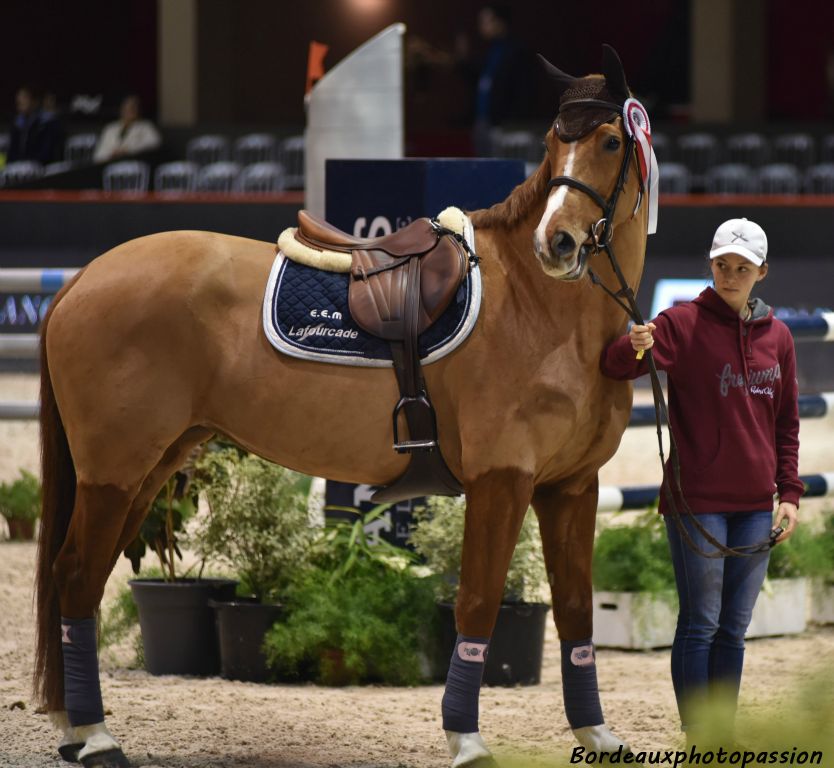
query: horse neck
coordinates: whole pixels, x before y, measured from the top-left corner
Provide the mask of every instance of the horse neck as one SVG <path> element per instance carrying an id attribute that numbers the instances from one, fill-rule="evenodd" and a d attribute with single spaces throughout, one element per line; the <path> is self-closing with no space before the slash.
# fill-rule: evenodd
<path id="1" fill-rule="evenodd" d="M 478 248 L 485 260 L 485 275 L 490 282 L 499 283 L 502 291 L 513 305 L 513 310 L 523 309 L 546 299 L 546 291 L 542 291 L 547 280 L 534 253 L 533 240 L 534 232 L 544 214 L 547 195 L 545 181 L 538 181 L 531 177 L 505 201 L 486 211 L 478 211 L 473 217 L 478 239 Z M 537 173 L 544 179 L 546 171 Z"/>

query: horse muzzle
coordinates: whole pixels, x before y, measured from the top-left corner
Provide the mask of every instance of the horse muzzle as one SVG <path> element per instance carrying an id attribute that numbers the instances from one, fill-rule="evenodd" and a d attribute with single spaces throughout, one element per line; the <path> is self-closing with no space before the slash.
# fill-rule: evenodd
<path id="1" fill-rule="evenodd" d="M 580 279 L 586 272 L 589 248 L 587 244 L 579 245 L 574 237 L 566 231 L 557 231 L 551 239 L 549 243 L 542 247 L 542 243 L 537 239 L 535 243 L 535 251 L 545 273 L 549 276 L 566 281 L 572 281 Z"/>

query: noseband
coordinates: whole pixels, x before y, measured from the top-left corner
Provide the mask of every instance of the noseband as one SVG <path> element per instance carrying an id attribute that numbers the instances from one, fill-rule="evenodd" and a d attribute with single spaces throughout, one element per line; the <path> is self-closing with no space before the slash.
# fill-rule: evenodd
<path id="1" fill-rule="evenodd" d="M 728 547 L 717 540 L 697 519 L 684 498 L 680 483 L 680 461 L 676 443 L 668 416 L 668 410 L 651 349 L 648 349 L 647 359 L 654 400 L 659 450 L 664 481 L 663 485 L 671 516 L 682 538 L 692 551 L 707 558 L 745 557 L 768 551 L 775 543 L 775 536 L 755 544 L 734 548 Z M 571 176 L 558 176 L 550 179 L 547 185 L 548 195 L 553 187 L 566 186 L 584 193 L 598 205 L 603 216 L 590 228 L 588 239 L 595 254 L 604 249 L 621 288 L 616 292 L 609 289 L 589 267 L 588 274 L 593 284 L 599 286 L 622 308 L 635 324 L 645 325 L 633 292 L 621 270 L 612 248 L 613 222 L 617 204 L 628 178 L 628 170 L 632 156 L 635 152 L 635 139 L 624 130 L 626 145 L 614 190 L 607 201 L 594 189 L 584 182 Z M 679 494 L 682 504 L 694 527 L 716 551 L 704 552 L 693 540 L 682 520 L 674 498 L 675 493 Z M 603 121 L 598 120 L 574 133 L 561 132 L 558 116 L 555 128 L 561 140 L 572 142 L 596 129 Z M 662 421 L 668 425 L 672 479 L 666 465 L 662 436 Z M 620 112 L 621 108 L 612 103 L 588 100 L 589 106 L 607 108 Z M 642 186 L 638 191 L 637 212 L 642 199 Z"/>

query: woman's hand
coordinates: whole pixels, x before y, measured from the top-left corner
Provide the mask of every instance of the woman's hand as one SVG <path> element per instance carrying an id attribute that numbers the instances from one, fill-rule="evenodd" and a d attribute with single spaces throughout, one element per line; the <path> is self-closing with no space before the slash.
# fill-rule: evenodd
<path id="1" fill-rule="evenodd" d="M 629 332 L 629 336 L 633 349 L 638 352 L 643 351 L 652 347 L 654 343 L 652 333 L 657 326 L 650 322 L 646 325 L 632 325 Z"/>
<path id="2" fill-rule="evenodd" d="M 795 504 L 787 502 L 781 502 L 777 509 L 774 524 L 776 526 L 781 526 L 784 530 L 782 534 L 776 539 L 776 542 L 782 542 L 791 536 L 798 524 L 798 509 Z"/>

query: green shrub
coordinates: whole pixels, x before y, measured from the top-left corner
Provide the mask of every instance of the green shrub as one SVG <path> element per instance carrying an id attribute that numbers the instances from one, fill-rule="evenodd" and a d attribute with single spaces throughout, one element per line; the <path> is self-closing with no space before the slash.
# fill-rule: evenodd
<path id="1" fill-rule="evenodd" d="M 409 685 L 421 682 L 423 674 L 418 650 L 421 638 L 435 619 L 434 587 L 431 579 L 417 575 L 406 552 L 384 544 L 370 545 L 363 528 L 383 508 L 378 508 L 368 516 L 351 523 L 340 521 L 330 524 L 319 540 L 315 553 L 315 568 L 306 571 L 288 591 L 286 598 L 287 619 L 273 628 L 267 636 L 265 649 L 270 667 L 283 679 L 311 679 L 322 684 L 355 684 L 369 682 Z"/>
<path id="2" fill-rule="evenodd" d="M 659 592 L 675 588 L 675 580 L 662 517 L 655 512 L 649 511 L 640 516 L 636 521 L 627 525 L 609 525 L 598 534 L 594 547 L 593 566 L 593 586 L 601 591 L 622 591 L 629 592 L 644 591 Z"/>
<path id="3" fill-rule="evenodd" d="M 435 608 L 432 583 L 413 574 L 411 569 L 398 570 L 363 561 L 356 564 L 344 577 L 334 580 L 322 570 L 311 571 L 292 591 L 288 601 L 289 617 L 270 631 L 265 644 L 270 666 L 280 677 L 287 679 L 311 679 L 322 684 L 354 684 L 372 682 L 400 685 L 414 685 L 423 679 L 419 653 L 421 634 L 434 618 Z"/>
<path id="4" fill-rule="evenodd" d="M 197 518 L 190 543 L 201 558 L 229 566 L 247 589 L 262 601 L 274 601 L 280 599 L 301 571 L 309 567 L 316 530 L 310 524 L 307 507 L 307 494 L 299 489 L 309 486 L 310 479 L 251 454 L 243 454 L 235 448 L 225 448 L 207 452 L 198 460 L 194 488 L 205 494 L 209 508 L 207 516 Z"/>
<path id="5" fill-rule="evenodd" d="M 436 593 L 437 600 L 443 602 L 454 602 L 457 594 L 462 552 L 465 510 L 465 501 L 455 497 L 431 497 L 426 507 L 414 511 L 415 526 L 410 535 L 410 541 L 417 554 L 421 556 L 430 572 L 438 577 Z M 503 598 L 503 602 L 541 602 L 543 588 L 546 583 L 544 563 L 539 533 L 534 513 L 528 509 L 508 571 Z"/>
<path id="6" fill-rule="evenodd" d="M 0 512 L 7 520 L 12 519 L 35 521 L 39 516 L 41 507 L 41 487 L 38 478 L 28 471 L 21 469 L 19 478 L 10 483 L 0 483 Z"/>
<path id="7" fill-rule="evenodd" d="M 121 585 L 114 599 L 105 606 L 102 606 L 98 638 L 99 646 L 103 649 L 121 642 L 134 628 L 138 629 L 139 625 L 138 608 L 136 604 L 129 583 Z M 144 649 L 141 636 L 137 631 L 133 643 L 133 649 L 135 656 L 133 664 L 138 668 L 144 667 Z M 162 571 L 153 568 L 150 572 L 140 574 L 142 578 L 163 578 Z"/>

